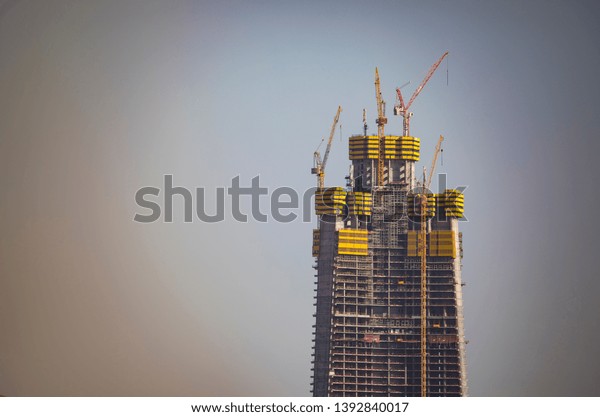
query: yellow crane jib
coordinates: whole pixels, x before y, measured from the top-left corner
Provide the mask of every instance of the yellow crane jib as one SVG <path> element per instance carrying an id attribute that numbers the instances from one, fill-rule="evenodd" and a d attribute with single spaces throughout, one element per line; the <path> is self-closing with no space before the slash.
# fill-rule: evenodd
<path id="1" fill-rule="evenodd" d="M 336 127 L 339 121 L 340 114 L 343 108 L 339 105 L 332 124 L 330 133 L 327 144 L 326 150 L 322 161 L 320 154 L 318 150 L 314 152 L 313 159 L 313 168 L 311 169 L 311 173 L 317 175 L 317 185 L 319 189 L 324 188 L 324 183 L 325 169 L 328 158 L 331 148 L 332 142 Z"/>

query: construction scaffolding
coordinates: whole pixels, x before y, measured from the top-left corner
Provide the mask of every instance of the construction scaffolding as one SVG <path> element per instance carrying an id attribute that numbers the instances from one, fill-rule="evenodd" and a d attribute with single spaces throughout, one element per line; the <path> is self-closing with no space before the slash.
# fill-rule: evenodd
<path id="1" fill-rule="evenodd" d="M 411 136 L 369 136 L 365 134 L 349 137 L 349 155 L 352 162 L 347 188 L 320 188 L 316 194 L 316 211 L 319 216 L 319 223 L 313 234 L 313 254 L 316 258 L 316 303 L 312 394 L 318 396 L 462 396 L 467 394 L 461 276 L 462 236 L 458 230 L 458 221 L 464 214 L 464 197 L 458 190 L 447 190 L 435 195 L 416 182 L 414 172 L 420 153 L 420 140 Z M 419 194 L 427 199 L 421 209 Z"/>
<path id="2" fill-rule="evenodd" d="M 418 237 L 415 225 L 406 214 L 408 191 L 403 186 L 389 186 L 374 194 L 382 194 L 383 206 L 373 206 L 370 223 L 364 223 L 365 229 L 353 229 L 350 216 L 344 221 L 332 219 L 315 232 L 319 239 L 313 245 L 318 248 L 317 275 L 317 320 L 315 336 L 315 363 L 314 394 L 332 396 L 421 396 L 421 303 L 420 299 L 421 263 L 416 248 Z M 430 220 L 429 243 L 427 257 L 427 396 L 459 396 L 466 394 L 466 383 L 464 375 L 464 344 L 460 274 L 461 240 L 456 230 L 457 218 Z M 361 236 L 361 240 L 348 240 L 352 236 Z M 446 230 L 434 230 L 445 225 Z M 324 235 L 331 237 L 326 242 Z"/>

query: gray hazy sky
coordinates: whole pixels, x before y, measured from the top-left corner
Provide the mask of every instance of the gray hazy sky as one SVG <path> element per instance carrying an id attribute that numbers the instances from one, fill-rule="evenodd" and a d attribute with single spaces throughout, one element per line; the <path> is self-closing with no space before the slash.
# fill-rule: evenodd
<path id="1" fill-rule="evenodd" d="M 384 2 L 10 1 L 0 2 L 0 395 L 309 395 L 314 280 L 310 253 L 312 225 L 297 221 L 289 224 L 227 221 L 216 224 L 176 222 L 147 224 L 134 223 L 136 189 L 145 186 L 162 187 L 163 174 L 173 174 L 176 185 L 207 188 L 207 208 L 215 207 L 214 187 L 228 186 L 237 174 L 245 186 L 258 174 L 264 187 L 289 186 L 301 191 L 315 184 L 309 173 L 313 151 L 328 131 L 338 103 L 342 105 L 342 140 L 336 135 L 326 180 L 327 185 L 342 185 L 347 169 L 347 135 L 361 131 L 362 107 L 367 108 L 371 130 L 375 127 L 374 68 L 379 66 L 383 95 L 391 111 L 395 87 L 410 81 L 405 94 L 409 96 L 432 64 L 447 49 L 451 54 L 413 105 L 412 134 L 422 138 L 422 163 L 429 164 L 438 134 L 446 136 L 442 172 L 448 173 L 448 186 L 467 185 L 464 232 L 464 293 L 469 387 L 471 396 L 521 395 L 540 396 L 600 395 L 600 325 L 598 257 L 600 229 L 594 218 L 598 203 L 596 162 L 600 156 L 600 82 L 600 8 L 595 1 Z M 401 122 L 390 115 L 387 132 L 400 134 Z"/>

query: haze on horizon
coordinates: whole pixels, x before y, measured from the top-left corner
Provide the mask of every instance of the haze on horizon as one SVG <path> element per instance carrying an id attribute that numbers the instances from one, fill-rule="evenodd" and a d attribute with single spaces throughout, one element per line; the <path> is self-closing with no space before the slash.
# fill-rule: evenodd
<path id="1" fill-rule="evenodd" d="M 469 393 L 473 396 L 600 396 L 599 324 L 597 256 L 600 231 L 594 215 L 599 202 L 596 168 L 599 151 L 600 6 L 594 1 L 321 2 L 85 1 L 43 1 L 0 1 L 0 384 L 0 393 L 9 396 L 301 396 L 309 395 L 314 283 L 311 253 L 311 223 L 183 222 L 134 223 L 136 190 L 146 186 L 161 186 L 164 175 L 171 173 L 177 186 L 206 188 L 208 209 L 214 208 L 215 188 L 229 185 L 237 175 L 244 187 L 258 174 L 265 187 L 287 186 L 299 191 L 314 186 L 311 156 L 328 129 L 338 104 L 344 108 L 328 165 L 326 185 L 343 185 L 348 166 L 347 137 L 362 130 L 362 108 L 368 111 L 370 131 L 376 130 L 373 73 L 378 66 L 390 121 L 385 131 L 399 134 L 402 122 L 391 115 L 395 88 L 407 82 L 410 94 L 444 50 L 451 53 L 416 101 L 410 132 L 422 139 L 422 164 L 429 165 L 437 137 L 445 135 L 444 158 L 437 171 L 447 173 L 449 187 L 466 185 L 463 271 Z"/>

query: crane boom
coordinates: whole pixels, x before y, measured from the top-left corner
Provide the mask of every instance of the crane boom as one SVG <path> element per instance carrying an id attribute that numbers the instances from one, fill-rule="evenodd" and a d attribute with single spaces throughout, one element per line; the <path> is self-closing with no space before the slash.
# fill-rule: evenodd
<path id="1" fill-rule="evenodd" d="M 409 101 L 407 105 L 407 109 L 409 108 L 430 79 L 441 63 L 448 55 L 448 52 L 445 52 L 442 56 L 437 62 L 433 64 L 429 71 L 421 83 L 415 91 Z"/>
<path id="2" fill-rule="evenodd" d="M 338 109 L 333 121 L 326 149 L 324 156 L 322 161 L 320 154 L 318 150 L 314 152 L 313 161 L 313 167 L 310 173 L 317 174 L 317 184 L 319 189 L 324 188 L 324 183 L 325 169 L 328 158 L 331 148 L 333 138 L 337 124 L 339 121 L 339 117 L 342 110 L 342 106 L 338 106 Z"/>
<path id="3" fill-rule="evenodd" d="M 332 142 L 337 124 L 339 121 L 339 117 L 342 110 L 342 106 L 338 106 L 337 112 L 335 116 L 332 124 L 328 141 L 322 164 L 322 169 L 324 172 L 328 158 L 332 143 Z"/>
<path id="4" fill-rule="evenodd" d="M 425 186 L 426 190 L 429 190 L 434 173 L 437 161 L 441 148 L 444 138 L 441 134 L 436 145 L 432 162 L 428 177 Z"/>
<path id="5" fill-rule="evenodd" d="M 376 121 L 378 128 L 379 150 L 378 157 L 377 186 L 383 186 L 384 167 L 385 147 L 385 138 L 384 127 L 387 122 L 387 118 L 385 116 L 385 103 L 382 99 L 381 95 L 380 80 L 378 70 L 376 67 L 375 72 L 375 83 L 378 117 Z"/>
<path id="6" fill-rule="evenodd" d="M 398 103 L 394 109 L 394 114 L 403 116 L 403 136 L 409 136 L 410 120 L 412 114 L 408 111 L 414 101 L 423 89 L 435 72 L 443 60 L 448 56 L 448 52 L 445 52 L 431 67 L 421 83 L 414 92 L 407 104 L 405 104 L 400 88 L 396 88 Z"/>

